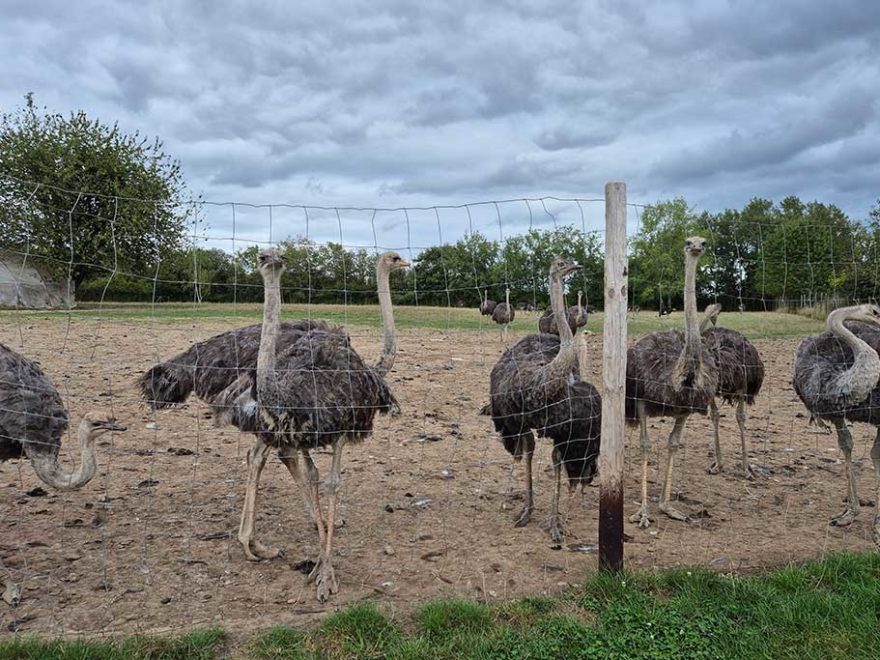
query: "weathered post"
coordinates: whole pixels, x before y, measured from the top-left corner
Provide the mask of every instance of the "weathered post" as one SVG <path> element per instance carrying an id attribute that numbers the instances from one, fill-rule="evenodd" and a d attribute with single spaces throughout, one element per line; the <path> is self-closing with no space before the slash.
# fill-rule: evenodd
<path id="1" fill-rule="evenodd" d="M 605 275 L 603 350 L 603 390 L 601 435 L 602 439 L 599 460 L 600 487 L 599 540 L 599 569 L 619 572 L 623 567 L 623 473 L 625 430 L 625 388 L 627 345 L 627 321 L 628 283 L 626 244 L 626 185 L 622 182 L 610 182 L 605 185 Z"/>

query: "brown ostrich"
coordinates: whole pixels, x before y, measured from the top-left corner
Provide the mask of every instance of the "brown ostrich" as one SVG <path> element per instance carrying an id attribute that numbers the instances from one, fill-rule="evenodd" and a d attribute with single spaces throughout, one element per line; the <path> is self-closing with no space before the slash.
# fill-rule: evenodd
<path id="1" fill-rule="evenodd" d="M 505 343 L 507 340 L 508 328 L 509 324 L 513 322 L 515 318 L 515 309 L 510 303 L 510 288 L 505 289 L 505 302 L 496 305 L 491 315 L 492 319 L 495 323 L 503 326 L 502 331 L 502 339 Z"/>
<path id="2" fill-rule="evenodd" d="M 696 304 L 696 270 L 699 259 L 705 250 L 705 238 L 692 237 L 685 240 L 685 332 L 675 330 L 654 332 L 640 339 L 628 350 L 626 382 L 626 417 L 628 423 L 640 425 L 640 443 L 642 458 L 642 500 L 640 508 L 629 520 L 647 528 L 650 524 L 647 492 L 649 440 L 647 430 L 647 417 L 670 416 L 674 418 L 674 425 L 668 440 L 668 453 L 659 505 L 660 511 L 673 519 L 686 521 L 687 517 L 670 505 L 674 457 L 678 450 L 687 417 L 693 413 L 706 414 L 713 401 L 718 384 L 718 371 L 712 352 L 700 335 Z"/>
<path id="3" fill-rule="evenodd" d="M 577 329 L 586 325 L 588 318 L 588 312 L 582 305 L 583 291 L 578 291 L 578 302 L 576 306 L 571 306 L 566 309 L 566 315 L 567 322 L 572 333 L 576 333 Z M 552 307 L 545 311 L 539 319 L 538 324 L 539 332 L 551 334 L 558 334 L 558 327 Z"/>
<path id="4" fill-rule="evenodd" d="M 484 294 L 484 298 L 481 302 L 480 307 L 480 311 L 481 315 L 486 316 L 492 316 L 493 313 L 497 305 L 495 301 L 488 299 L 488 290 L 485 290 Z"/>

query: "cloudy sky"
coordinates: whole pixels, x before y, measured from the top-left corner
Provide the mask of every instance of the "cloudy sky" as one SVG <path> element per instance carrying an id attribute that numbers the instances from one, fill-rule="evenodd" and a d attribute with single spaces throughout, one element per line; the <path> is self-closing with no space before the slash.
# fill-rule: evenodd
<path id="1" fill-rule="evenodd" d="M 352 0 L 345 2 L 69 2 L 0 0 L 0 110 L 14 109 L 31 90 L 39 104 L 64 113 L 79 108 L 100 119 L 161 137 L 181 163 L 191 188 L 209 201 L 396 208 L 544 196 L 591 198 L 601 196 L 606 180 L 626 180 L 631 201 L 644 203 L 681 195 L 699 210 L 740 206 L 756 195 L 778 200 L 789 193 L 836 204 L 861 219 L 880 196 L 880 2 L 865 0 L 830 4 L 823 1 L 555 2 Z M 301 208 L 272 208 L 272 238 L 306 232 L 319 239 L 338 238 L 349 244 L 409 246 L 457 238 L 470 225 L 494 236 L 561 221 L 599 226 L 602 204 L 545 201 L 482 206 L 408 213 L 311 212 L 308 228 Z M 212 235 L 237 238 L 269 240 L 268 209 L 209 207 L 204 218 Z"/>

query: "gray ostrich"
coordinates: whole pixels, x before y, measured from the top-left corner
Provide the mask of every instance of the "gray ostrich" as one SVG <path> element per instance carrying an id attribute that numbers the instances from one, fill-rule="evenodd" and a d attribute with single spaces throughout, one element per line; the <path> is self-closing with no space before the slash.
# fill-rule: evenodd
<path id="1" fill-rule="evenodd" d="M 705 309 L 705 317 L 700 326 L 700 331 L 715 359 L 719 374 L 716 396 L 729 405 L 736 404 L 736 417 L 740 433 L 742 469 L 745 477 L 750 480 L 754 479 L 754 474 L 748 462 L 745 435 L 746 412 L 745 405 L 752 405 L 762 386 L 765 373 L 763 362 L 755 346 L 741 332 L 721 327 L 711 327 L 716 325 L 722 306 L 716 302 Z M 710 414 L 713 424 L 715 452 L 715 460 L 709 469 L 709 473 L 716 474 L 723 469 L 719 433 L 719 413 L 716 399 L 710 406 Z"/>
<path id="2" fill-rule="evenodd" d="M 0 462 L 24 457 L 28 458 L 37 476 L 50 487 L 60 490 L 71 490 L 81 488 L 93 478 L 97 469 L 94 445 L 97 438 L 108 431 L 122 431 L 127 428 L 104 412 L 92 411 L 83 416 L 78 428 L 77 436 L 80 449 L 80 463 L 72 472 L 64 472 L 59 463 L 58 458 L 62 438 L 68 427 L 69 417 L 58 392 L 36 363 L 0 342 Z M 5 588 L 2 598 L 10 604 L 17 604 L 20 589 L 9 579 L 4 577 Z"/>
<path id="3" fill-rule="evenodd" d="M 601 399 L 597 390 L 589 383 L 580 380 L 577 368 L 577 357 L 571 329 L 566 321 L 563 293 L 563 277 L 581 267 L 561 257 L 553 259 L 550 269 L 550 288 L 551 304 L 558 320 L 558 335 L 542 334 L 528 335 L 506 350 L 492 370 L 490 380 L 490 403 L 480 412 L 490 415 L 506 449 L 517 461 L 525 458 L 526 502 L 515 521 L 517 527 L 527 525 L 533 508 L 532 462 L 535 445 L 535 434 L 552 439 L 555 486 L 550 523 L 550 537 L 557 544 L 564 537 L 559 512 L 561 469 L 564 464 L 571 488 L 591 483 L 596 471 L 596 462 L 599 450 L 601 422 Z"/>
<path id="4" fill-rule="evenodd" d="M 578 301 L 577 305 L 568 307 L 566 311 L 566 319 L 572 333 L 576 333 L 577 329 L 586 325 L 588 318 L 588 314 L 586 310 L 582 305 L 583 291 L 578 291 Z M 552 308 L 545 311 L 539 319 L 538 323 L 539 333 L 558 334 L 558 328 Z"/>
<path id="5" fill-rule="evenodd" d="M 515 309 L 510 303 L 510 289 L 506 287 L 505 294 L 505 302 L 496 304 L 491 314 L 492 319 L 495 323 L 503 326 L 502 331 L 502 340 L 506 342 L 509 324 L 513 322 L 515 318 Z"/>
<path id="6" fill-rule="evenodd" d="M 659 505 L 659 510 L 674 519 L 686 521 L 687 517 L 669 504 L 675 455 L 680 445 L 681 436 L 688 416 L 694 412 L 705 414 L 712 404 L 718 384 L 718 371 L 712 352 L 700 335 L 696 304 L 696 271 L 699 259 L 705 250 L 705 238 L 691 237 L 685 240 L 685 330 L 656 331 L 642 338 L 628 349 L 626 383 L 626 416 L 628 424 L 639 424 L 642 461 L 642 502 L 640 508 L 630 519 L 641 527 L 650 526 L 647 489 L 649 441 L 647 430 L 647 417 L 670 416 L 674 418 L 674 425 L 668 440 L 668 453 Z"/>
<path id="7" fill-rule="evenodd" d="M 164 408 L 185 401 L 192 391 L 213 408 L 218 422 L 227 422 L 258 437 L 248 456 L 249 477 L 238 537 L 247 558 L 254 561 L 278 557 L 282 551 L 264 545 L 254 538 L 254 519 L 260 474 L 273 447 L 278 448 L 279 457 L 297 482 L 301 482 L 297 451 L 278 429 L 269 425 L 259 412 L 256 374 L 264 324 L 249 326 L 219 334 L 148 370 L 138 381 L 143 395 L 153 409 Z M 309 380 L 295 394 L 305 399 L 300 410 L 292 409 L 289 415 L 302 422 L 301 414 L 315 416 L 307 424 L 320 422 L 325 430 L 338 418 L 353 413 L 369 417 L 371 425 L 374 412 L 396 411 L 396 404 L 382 378 L 392 367 L 397 351 L 389 281 L 391 271 L 408 265 L 397 253 L 387 251 L 377 259 L 377 287 L 383 327 L 383 345 L 378 362 L 374 366 L 356 370 L 362 361 L 353 350 L 344 330 L 321 321 L 309 320 L 269 324 L 276 328 L 275 344 L 279 359 L 301 354 L 303 366 L 284 376 Z M 389 403 L 370 410 L 345 410 L 341 404 L 326 410 L 314 408 L 317 397 L 325 392 L 324 381 L 335 371 L 340 386 L 349 382 L 349 369 L 359 376 L 351 382 L 353 386 L 365 378 L 368 386 L 374 386 L 378 377 L 380 393 Z M 311 484 L 303 493 L 309 513 L 321 532 L 324 526 L 316 512 L 311 490 L 317 491 L 317 472 L 309 452 L 309 435 L 301 448 Z M 310 374 L 318 369 L 335 347 L 340 361 L 351 353 L 353 364 L 340 376 L 338 367 L 327 369 L 313 384 Z M 356 428 L 358 438 L 368 434 Z"/>
<path id="8" fill-rule="evenodd" d="M 831 524 L 838 526 L 849 526 L 858 514 L 860 505 L 851 459 L 853 440 L 845 422 L 862 422 L 879 427 L 870 453 L 877 480 L 877 487 L 872 532 L 874 542 L 880 547 L 880 388 L 877 383 L 880 378 L 880 307 L 872 304 L 835 309 L 827 317 L 827 332 L 805 338 L 798 347 L 793 370 L 793 383 L 795 391 L 811 414 L 811 420 L 830 421 L 836 429 L 839 446 L 844 455 L 848 490 L 846 505 L 843 511 L 831 519 Z"/>
<path id="9" fill-rule="evenodd" d="M 488 299 L 488 290 L 485 290 L 484 294 L 484 298 L 481 302 L 480 307 L 480 311 L 481 315 L 486 316 L 492 316 L 497 304 L 495 301 Z"/>

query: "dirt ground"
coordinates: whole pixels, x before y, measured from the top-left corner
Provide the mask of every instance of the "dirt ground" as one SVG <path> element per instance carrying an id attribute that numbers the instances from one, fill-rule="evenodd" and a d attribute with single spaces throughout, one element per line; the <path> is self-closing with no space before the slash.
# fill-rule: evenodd
<path id="1" fill-rule="evenodd" d="M 537 511 L 528 527 L 515 528 L 511 520 L 522 504 L 522 466 L 514 466 L 495 435 L 489 418 L 476 414 L 487 398 L 489 371 L 502 350 L 499 332 L 401 331 L 400 354 L 390 379 L 404 411 L 397 419 L 379 418 L 372 439 L 346 450 L 341 509 L 346 524 L 337 534 L 336 570 L 341 592 L 322 606 L 295 565 L 316 555 L 317 538 L 291 477 L 274 456 L 263 473 L 257 523 L 258 539 L 286 550 L 285 558 L 257 563 L 247 562 L 235 537 L 245 486 L 245 456 L 252 439 L 231 428 L 215 428 L 205 408 L 194 399 L 180 408 L 152 413 L 137 398 L 133 381 L 145 368 L 225 328 L 223 324 L 9 318 L 0 323 L 0 340 L 38 360 L 62 393 L 75 421 L 89 409 L 108 406 L 131 428 L 99 445 L 99 475 L 79 492 L 46 494 L 26 461 L 0 464 L 0 560 L 24 590 L 17 610 L 0 602 L 0 633 L 82 634 L 166 632 L 217 624 L 239 633 L 283 624 L 302 625 L 346 605 L 367 600 L 378 601 L 391 611 L 409 611 L 431 597 L 456 596 L 495 599 L 558 592 L 596 569 L 598 487 L 563 499 L 568 537 L 561 548 L 552 546 L 545 527 L 552 489 L 549 445 L 539 447 L 536 475 Z M 675 479 L 682 509 L 694 515 L 694 523 L 675 522 L 661 516 L 647 531 L 627 523 L 626 560 L 629 566 L 706 566 L 723 571 L 743 571 L 818 557 L 831 550 L 871 550 L 869 509 L 849 529 L 829 528 L 828 517 L 842 509 L 845 481 L 835 436 L 811 426 L 789 383 L 797 339 L 756 341 L 769 372 L 761 395 L 749 415 L 749 454 L 761 477 L 751 484 L 732 471 L 714 477 L 705 471 L 711 460 L 711 429 L 707 418 L 689 419 Z M 868 452 L 874 429 L 861 427 L 854 430 L 856 465 L 865 499 L 873 494 L 873 472 Z M 671 422 L 653 419 L 649 429 L 655 444 L 650 487 L 655 512 L 661 477 L 657 471 Z M 626 515 L 637 509 L 638 435 L 628 430 Z M 722 429 L 727 469 L 736 466 L 739 446 L 733 409 L 723 408 Z M 379 351 L 377 333 L 355 327 L 352 341 L 368 357 Z M 601 335 L 590 335 L 593 382 L 601 388 Z M 69 468 L 77 458 L 75 438 L 69 438 L 61 455 Z M 320 456 L 322 475 L 328 461 Z"/>

